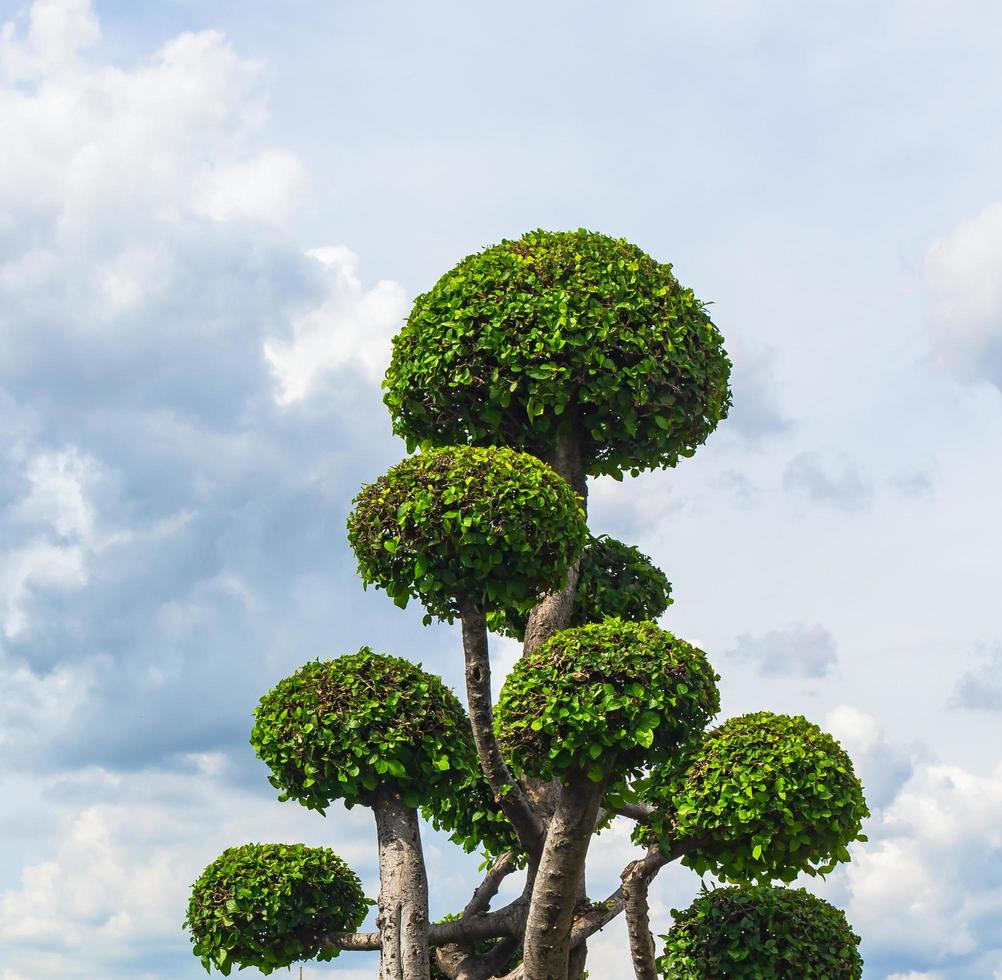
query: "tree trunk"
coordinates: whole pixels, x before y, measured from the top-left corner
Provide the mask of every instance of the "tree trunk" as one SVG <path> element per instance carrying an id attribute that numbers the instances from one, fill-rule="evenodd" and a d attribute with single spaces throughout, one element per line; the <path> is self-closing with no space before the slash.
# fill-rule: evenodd
<path id="1" fill-rule="evenodd" d="M 428 907 L 428 885 L 422 849 L 417 812 L 404 806 L 398 794 L 382 788 L 375 796 L 373 807 L 377 827 L 380 881 L 377 922 L 381 937 L 380 980 L 430 980 Z"/>
<path id="2" fill-rule="evenodd" d="M 527 980 L 567 980 L 569 966 L 570 934 L 588 849 L 608 779 L 595 783 L 582 773 L 571 773 L 562 788 L 547 837 L 534 885 L 524 941 L 524 975 Z"/>
<path id="3" fill-rule="evenodd" d="M 530 612 L 524 638 L 523 649 L 525 654 L 531 653 L 555 632 L 566 627 L 570 619 L 578 576 L 578 563 L 575 563 L 569 574 L 567 585 L 560 591 L 544 597 Z M 559 437 L 554 450 L 545 460 L 559 475 L 565 479 L 580 498 L 582 508 L 587 514 L 587 482 L 580 451 L 580 435 L 578 423 L 573 420 Z"/>

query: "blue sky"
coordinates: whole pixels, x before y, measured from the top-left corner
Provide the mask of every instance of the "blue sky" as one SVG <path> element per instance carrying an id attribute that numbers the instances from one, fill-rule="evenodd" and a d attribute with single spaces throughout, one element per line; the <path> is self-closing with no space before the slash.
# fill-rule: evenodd
<path id="1" fill-rule="evenodd" d="M 374 832 L 365 812 L 332 809 L 326 820 L 277 801 L 247 743 L 251 709 L 264 691 L 307 659 L 373 647 L 420 661 L 460 687 L 459 636 L 360 588 L 343 532 L 351 495 L 403 455 L 378 396 L 389 342 L 414 296 L 466 253 L 532 228 L 592 228 L 635 240 L 709 301 L 735 363 L 735 411 L 703 449 L 675 471 L 591 484 L 592 527 L 641 546 L 667 570 L 676 596 L 664 624 L 707 650 L 722 677 L 723 716 L 759 708 L 803 713 L 834 731 L 857 760 L 874 811 L 868 844 L 816 890 L 843 906 L 862 937 L 868 979 L 1002 978 L 1002 615 L 998 598 L 1002 480 L 1002 78 L 996 68 L 1002 13 L 994 3 L 898 2 L 811 7 L 789 3 L 426 3 L 105 2 L 0 0 L 0 936 L 0 980 L 104 977 L 167 980 L 201 975 L 179 927 L 190 882 L 223 847 L 252 840 L 300 840 L 335 847 L 375 893 Z M 434 912 L 456 909 L 475 875 L 475 864 L 430 834 Z M 604 895 L 631 853 L 625 828 L 614 828 L 593 852 L 590 891 Z M 659 878 L 652 909 L 661 932 L 699 884 L 684 868 Z M 593 973 L 617 977 L 625 937 L 613 926 L 593 943 Z M 373 962 L 347 957 L 305 976 L 371 977 Z M 500 674 L 516 654 L 503 640 L 494 647 Z"/>

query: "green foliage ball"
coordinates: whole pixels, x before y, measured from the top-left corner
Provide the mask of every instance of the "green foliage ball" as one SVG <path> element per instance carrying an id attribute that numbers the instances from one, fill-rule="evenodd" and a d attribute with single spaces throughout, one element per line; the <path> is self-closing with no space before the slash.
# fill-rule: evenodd
<path id="1" fill-rule="evenodd" d="M 732 718 L 708 733 L 681 764 L 655 768 L 643 792 L 657 809 L 652 828 L 638 826 L 634 835 L 641 844 L 660 837 L 665 846 L 670 840 L 701 839 L 707 842 L 682 860 L 701 874 L 711 871 L 724 881 L 792 881 L 799 872 L 827 874 L 839 862 L 849 860 L 848 843 L 867 839 L 860 833 L 862 822 L 869 815 L 859 780 L 855 776 L 850 758 L 833 738 L 803 718 L 760 712 Z"/>
<path id="2" fill-rule="evenodd" d="M 581 432 L 584 468 L 592 475 L 674 466 L 680 456 L 691 456 L 729 411 L 729 361 L 703 303 L 677 281 L 668 264 L 659 263 L 631 243 L 582 229 L 574 232 L 534 231 L 467 257 L 416 300 L 407 323 L 395 339 L 384 387 L 395 430 L 410 444 L 510 445 L 548 459 L 559 428 L 574 419 Z"/>
<path id="3" fill-rule="evenodd" d="M 614 766 L 617 777 L 633 775 L 639 768 L 670 756 L 680 745 L 702 730 L 719 709 L 717 677 L 701 651 L 649 622 L 629 622 L 614 618 L 558 632 L 536 650 L 518 661 L 502 686 L 496 711 L 496 729 L 501 748 L 516 770 L 548 780 L 573 770 L 584 771 L 597 781 Z"/>
<path id="4" fill-rule="evenodd" d="M 579 500 L 567 482 L 534 457 L 505 448 L 449 447 L 408 457 L 357 495 L 347 529 L 363 580 L 385 590 L 402 607 L 413 596 L 422 602 L 428 615 L 451 621 L 459 614 L 459 597 L 466 596 L 482 609 L 502 609 L 524 614 L 544 594 L 564 587 L 569 568 L 584 547 L 588 534 Z"/>
<path id="5" fill-rule="evenodd" d="M 598 622 L 611 617 L 634 621 L 654 620 L 661 616 L 671 603 L 671 584 L 664 573 L 636 548 L 605 535 L 591 536 L 581 556 L 579 573 L 569 625 L 576 626 Z M 500 610 L 488 619 L 494 631 L 522 639 L 527 623 L 528 615 Z"/>
<path id="6" fill-rule="evenodd" d="M 672 910 L 674 924 L 665 939 L 665 949 L 657 964 L 660 975 L 668 980 L 705 980 L 710 977 L 732 980 L 860 980 L 863 963 L 857 948 L 861 938 L 853 932 L 842 911 L 804 890 L 766 886 L 726 887 L 703 892 L 686 911 Z"/>
<path id="7" fill-rule="evenodd" d="M 481 845 L 494 854 L 515 841 L 514 832 L 493 801 L 478 761 L 469 720 L 459 701 L 440 679 L 408 661 L 362 649 L 358 653 L 331 660 L 310 662 L 279 683 L 260 700 L 250 740 L 257 754 L 271 769 L 270 782 L 287 798 L 321 813 L 338 798 L 350 807 L 360 802 L 371 805 L 373 793 L 382 785 L 400 794 L 405 806 L 425 808 L 426 815 L 469 849 Z"/>
<path id="8" fill-rule="evenodd" d="M 207 867 L 193 886 L 184 926 L 189 930 L 195 952 L 208 972 L 213 966 L 227 976 L 233 967 L 255 967 L 265 974 L 299 961 L 312 959 L 331 960 L 338 952 L 322 948 L 325 933 L 357 930 L 365 917 L 369 903 L 354 872 L 331 850 L 296 844 L 249 844 L 228 849 Z"/>

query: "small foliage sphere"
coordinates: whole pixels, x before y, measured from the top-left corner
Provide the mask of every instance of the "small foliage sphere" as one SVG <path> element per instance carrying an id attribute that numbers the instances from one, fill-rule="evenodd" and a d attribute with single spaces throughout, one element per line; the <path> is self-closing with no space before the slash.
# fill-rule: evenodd
<path id="1" fill-rule="evenodd" d="M 860 980 L 863 963 L 857 948 L 861 938 L 853 932 L 842 911 L 804 890 L 765 886 L 725 887 L 703 892 L 686 911 L 673 910 L 674 925 L 665 937 L 665 951 L 656 964 L 664 980 L 705 980 L 710 977 L 731 980 Z"/>
<path id="2" fill-rule="evenodd" d="M 384 387 L 395 430 L 411 444 L 509 445 L 548 459 L 561 427 L 572 425 L 580 432 L 582 459 L 588 474 L 612 474 L 675 465 L 680 456 L 691 456 L 729 410 L 729 361 L 703 303 L 677 281 L 669 265 L 658 262 L 629 242 L 589 231 L 553 232 L 538 230 L 467 257 L 416 300 L 407 323 L 395 339 Z"/>
<path id="3" fill-rule="evenodd" d="M 671 603 L 671 584 L 664 573 L 636 548 L 605 535 L 591 537 L 581 556 L 578 581 L 576 586 L 569 626 L 578 626 L 612 617 L 633 621 L 655 620 L 662 615 Z M 527 623 L 528 615 L 500 612 L 490 620 L 491 628 L 500 633 L 522 639 Z"/>
<path id="4" fill-rule="evenodd" d="M 264 975 L 301 960 L 331 960 L 338 952 L 322 948 L 325 933 L 355 930 L 361 925 L 369 905 L 356 874 L 331 850 L 296 844 L 249 844 L 228 849 L 206 868 L 192 889 L 185 924 L 191 935 L 195 953 L 208 971 L 213 966 L 227 976 L 233 967 L 257 967 Z"/>
<path id="5" fill-rule="evenodd" d="M 548 780 L 572 770 L 583 771 L 597 781 L 614 767 L 617 777 L 631 775 L 639 768 L 672 755 L 682 743 L 699 733 L 719 709 L 717 678 L 702 652 L 650 622 L 635 623 L 614 618 L 559 632 L 516 663 L 501 689 L 496 714 L 496 728 L 501 748 L 517 770 Z"/>
<path id="6" fill-rule="evenodd" d="M 479 765 L 468 716 L 454 694 L 440 680 L 409 661 L 362 649 L 358 653 L 326 661 L 313 661 L 280 682 L 260 700 L 250 740 L 258 756 L 270 767 L 272 784 L 283 793 L 282 799 L 294 799 L 308 808 L 323 812 L 333 800 L 342 799 L 349 807 L 361 802 L 370 804 L 377 789 L 384 787 L 400 795 L 405 805 L 423 809 L 442 828 L 458 834 L 457 840 L 468 847 L 482 845 L 494 853 L 514 840 L 510 825 L 493 803 Z"/>
<path id="7" fill-rule="evenodd" d="M 412 596 L 421 600 L 429 616 L 452 621 L 459 612 L 460 597 L 466 597 L 483 610 L 498 609 L 524 613 L 545 593 L 558 590 L 566 584 L 569 569 L 583 548 L 588 535 L 579 499 L 566 481 L 537 458 L 505 448 L 449 447 L 408 457 L 358 494 L 347 528 L 363 580 L 383 589 L 402 607 Z"/>
<path id="8" fill-rule="evenodd" d="M 865 838 L 859 831 L 868 813 L 859 780 L 855 777 L 850 759 L 833 738 L 802 717 L 759 712 L 732 718 L 708 733 L 681 765 L 655 768 L 644 793 L 657 810 L 650 827 L 637 826 L 637 842 L 648 843 L 660 834 L 664 841 L 693 838 L 707 841 L 682 860 L 701 874 L 710 871 L 725 881 L 792 881 L 799 872 L 827 874 L 839 862 L 849 860 L 847 844 Z"/>

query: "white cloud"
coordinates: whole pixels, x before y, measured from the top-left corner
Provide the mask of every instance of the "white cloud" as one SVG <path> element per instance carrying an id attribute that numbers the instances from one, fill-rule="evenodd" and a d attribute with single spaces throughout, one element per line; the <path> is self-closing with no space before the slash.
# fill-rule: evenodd
<path id="1" fill-rule="evenodd" d="M 1002 914 L 1002 766 L 984 777 L 954 766 L 928 764 L 919 766 L 871 831 L 871 842 L 854 849 L 853 862 L 842 872 L 849 890 L 848 917 L 870 948 L 879 950 L 882 956 L 920 956 L 936 963 L 967 957 L 981 948 L 991 949 L 1002 941 L 997 924 Z"/>
<path id="2" fill-rule="evenodd" d="M 784 487 L 789 491 L 820 503 L 825 503 L 845 512 L 851 512 L 866 509 L 873 496 L 872 482 L 852 462 L 842 457 L 835 463 L 824 459 L 817 452 L 807 451 L 799 454 L 790 460 L 784 474 Z"/>
<path id="3" fill-rule="evenodd" d="M 931 300 L 931 325 L 935 350 L 942 361 L 965 377 L 985 379 L 1002 388 L 1002 201 L 991 205 L 978 215 L 961 223 L 949 234 L 935 243 L 928 252 L 926 263 L 926 280 Z"/>
<path id="4" fill-rule="evenodd" d="M 212 31 L 181 35 L 165 45 L 148 60 L 130 71 L 78 61 L 74 53 L 94 41 L 96 28 L 89 3 L 53 0 L 33 7 L 29 33 L 21 38 L 13 22 L 4 25 L 0 60 L 5 78 L 22 80 L 23 84 L 0 86 L 0 111 L 8 134 L 0 169 L 0 211 L 11 220 L 33 216 L 53 221 L 58 243 L 65 249 L 100 243 L 100 252 L 115 254 L 124 240 L 135 250 L 137 236 L 150 248 L 163 236 L 156 228 L 199 216 L 220 222 L 233 219 L 281 223 L 301 197 L 306 175 L 300 160 L 286 150 L 260 144 L 259 137 L 268 114 L 257 89 L 262 63 L 239 58 L 221 35 Z"/>
<path id="5" fill-rule="evenodd" d="M 328 293 L 321 305 L 293 321 L 291 341 L 271 339 L 265 343 L 265 354 L 278 383 L 276 399 L 279 404 L 288 405 L 303 400 L 324 375 L 343 367 L 353 367 L 375 382 L 387 368 L 392 336 L 398 331 L 406 311 L 406 297 L 401 285 L 384 279 L 366 290 L 357 276 L 358 257 L 344 246 L 329 246 L 312 250 L 307 253 L 322 269 Z"/>
<path id="6" fill-rule="evenodd" d="M 43 791 L 49 806 L 55 808 L 59 827 L 54 848 L 48 855 L 23 867 L 18 883 L 0 892 L 0 939 L 8 965 L 28 976 L 92 977 L 133 955 L 145 960 L 151 976 L 188 976 L 198 968 L 194 959 L 173 957 L 160 971 L 148 952 L 167 941 L 174 947 L 192 883 L 205 865 L 226 847 L 251 841 L 300 841 L 333 848 L 372 885 L 371 815 L 361 808 L 352 811 L 334 810 L 327 821 L 299 807 L 220 785 L 218 760 L 192 759 L 195 771 L 170 774 L 140 773 L 124 776 L 97 769 L 45 780 Z M 48 956 L 44 973 L 36 973 L 39 955 Z M 189 969 L 177 972 L 179 962 Z"/>
<path id="7" fill-rule="evenodd" d="M 88 579 L 82 548 L 75 546 L 64 547 L 42 541 L 37 541 L 4 553 L 0 558 L 0 591 L 3 597 L 0 601 L 0 626 L 7 637 L 14 637 L 23 633 L 29 626 L 28 605 L 32 591 L 42 588 L 70 589 L 82 586 Z"/>
<path id="8" fill-rule="evenodd" d="M 831 633 L 819 624 L 809 625 L 799 623 L 780 630 L 772 630 L 760 635 L 743 634 L 737 637 L 735 647 L 727 654 L 740 662 L 748 662 L 757 668 L 760 673 L 766 676 L 794 676 L 808 678 L 822 677 L 834 670 L 838 662 L 837 645 Z"/>

